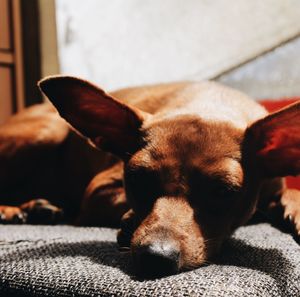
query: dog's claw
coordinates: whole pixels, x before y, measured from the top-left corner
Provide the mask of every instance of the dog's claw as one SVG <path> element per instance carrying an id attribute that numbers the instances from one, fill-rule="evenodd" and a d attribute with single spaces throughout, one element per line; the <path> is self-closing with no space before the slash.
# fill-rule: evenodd
<path id="1" fill-rule="evenodd" d="M 130 251 L 130 248 L 128 247 L 123 246 L 125 247 L 119 247 L 119 252 L 124 253 L 126 253 Z"/>
<path id="2" fill-rule="evenodd" d="M 0 215 L 0 223 L 3 224 L 22 224 L 26 223 L 27 216 L 26 215 L 26 214 L 17 207 L 12 207 L 8 206 L 1 210 Z"/>
<path id="3" fill-rule="evenodd" d="M 292 215 L 290 213 L 287 217 L 287 220 L 290 222 L 288 223 L 294 224 L 294 219 Z"/>
<path id="4" fill-rule="evenodd" d="M 12 223 L 17 224 L 24 224 L 26 221 L 27 216 L 24 212 L 20 212 L 20 213 L 14 215 L 12 219 Z"/>
<path id="5" fill-rule="evenodd" d="M 5 214 L 1 212 L 0 215 L 0 223 L 5 223 L 6 219 L 6 218 Z"/>

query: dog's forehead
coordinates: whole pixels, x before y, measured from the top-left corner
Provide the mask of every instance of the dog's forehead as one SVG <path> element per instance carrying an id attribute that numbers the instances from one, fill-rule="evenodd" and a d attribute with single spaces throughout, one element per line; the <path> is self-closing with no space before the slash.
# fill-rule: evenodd
<path id="1" fill-rule="evenodd" d="M 244 132 L 226 123 L 207 122 L 196 116 L 178 116 L 177 118 L 164 120 L 151 124 L 144 128 L 145 140 L 145 146 L 133 157 L 132 164 L 139 166 L 150 166 L 154 169 L 169 168 L 184 168 L 188 170 L 191 168 L 199 168 L 209 175 L 213 173 L 226 175 L 230 175 L 231 172 L 241 172 L 240 162 L 241 152 L 240 146 L 243 133 Z M 229 174 L 222 174 L 227 171 Z"/>
<path id="2" fill-rule="evenodd" d="M 185 159 L 190 156 L 193 158 L 198 155 L 205 155 L 208 157 L 219 157 L 227 155 L 229 157 L 237 158 L 240 156 L 234 156 L 240 152 L 240 145 L 244 131 L 234 127 L 230 124 L 225 122 L 211 122 L 202 120 L 200 117 L 187 115 L 185 116 L 178 116 L 172 119 L 167 119 L 160 121 L 154 123 L 145 128 L 146 141 L 145 142 L 149 151 L 154 159 L 162 159 L 168 156 L 175 156 L 178 160 L 182 155 Z"/>

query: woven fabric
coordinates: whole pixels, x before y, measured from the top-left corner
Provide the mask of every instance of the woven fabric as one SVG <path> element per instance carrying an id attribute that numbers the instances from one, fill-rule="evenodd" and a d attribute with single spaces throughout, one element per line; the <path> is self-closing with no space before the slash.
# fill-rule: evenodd
<path id="1" fill-rule="evenodd" d="M 248 296 L 284 296 L 300 296 L 300 247 L 291 236 L 280 232 L 266 223 L 238 228 L 232 238 L 225 242 L 223 249 L 217 263 L 188 272 L 155 280 L 140 280 L 135 278 L 132 273 L 132 268 L 129 255 L 119 253 L 115 242 L 116 230 L 103 228 L 85 228 L 69 226 L 36 226 L 24 225 L 20 226 L 8 225 L 0 225 L 0 296 L 24 296 L 28 295 L 39 296 L 155 296 L 159 297 L 170 296 L 234 296 L 239 297 Z"/>

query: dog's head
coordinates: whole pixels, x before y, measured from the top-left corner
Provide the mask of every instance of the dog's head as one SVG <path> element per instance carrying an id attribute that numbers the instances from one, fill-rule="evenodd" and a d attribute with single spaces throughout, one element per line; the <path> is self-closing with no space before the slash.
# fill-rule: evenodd
<path id="1" fill-rule="evenodd" d="M 96 145 L 115 154 L 124 160 L 124 181 L 127 198 L 132 209 L 124 217 L 123 229 L 119 235 L 119 242 L 130 246 L 136 266 L 151 275 L 171 273 L 200 266 L 208 261 L 218 250 L 223 240 L 248 219 L 254 212 L 261 185 L 264 179 L 299 173 L 300 165 L 300 139 L 298 131 L 300 124 L 300 103 L 257 121 L 244 131 L 226 123 L 209 122 L 195 115 L 178 115 L 174 117 L 156 117 L 130 106 L 123 104 L 92 84 L 72 77 L 51 77 L 40 82 L 40 87 L 67 121 Z M 131 226 L 128 231 L 126 226 Z"/>

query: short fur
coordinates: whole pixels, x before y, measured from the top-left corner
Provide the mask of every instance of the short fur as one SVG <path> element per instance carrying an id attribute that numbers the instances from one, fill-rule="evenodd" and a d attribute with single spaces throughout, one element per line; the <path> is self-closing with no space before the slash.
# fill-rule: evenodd
<path id="1" fill-rule="evenodd" d="M 138 271 L 156 275 L 170 273 L 197 267 L 207 262 L 218 252 L 223 240 L 237 228 L 248 221 L 257 209 L 268 215 L 282 212 L 282 219 L 289 218 L 299 235 L 300 229 L 300 191 L 285 188 L 282 177 L 300 173 L 300 138 L 297 132 L 300 127 L 300 102 L 268 116 L 265 109 L 242 93 L 213 82 L 186 82 L 125 89 L 109 94 L 88 82 L 74 77 L 54 76 L 42 80 L 39 85 L 42 91 L 71 126 L 61 119 L 53 106 L 48 103 L 34 106 L 13 117 L 0 128 L 0 195 L 2 219 L 7 223 L 18 217 L 22 223 L 30 217 L 35 204 L 24 203 L 31 199 L 41 197 L 49 201 L 47 209 L 59 211 L 53 204 L 63 208 L 69 221 L 83 225 L 118 226 L 122 217 L 118 239 L 120 246 L 130 248 Z M 108 152 L 96 150 L 91 144 Z M 46 203 L 39 200 L 40 206 Z"/>

